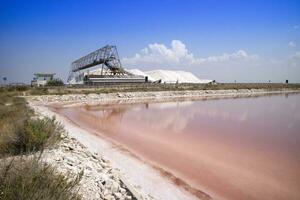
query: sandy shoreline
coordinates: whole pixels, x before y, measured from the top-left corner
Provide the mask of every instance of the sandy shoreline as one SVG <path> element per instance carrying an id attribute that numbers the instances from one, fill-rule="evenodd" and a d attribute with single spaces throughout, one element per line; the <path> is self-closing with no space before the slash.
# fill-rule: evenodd
<path id="1" fill-rule="evenodd" d="M 140 189 L 141 193 L 150 195 L 155 199 L 195 199 L 196 197 L 189 192 L 186 192 L 190 189 L 177 188 L 172 182 L 173 176 L 166 171 L 160 171 L 152 167 L 133 157 L 127 152 L 117 147 L 106 139 L 97 137 L 90 131 L 85 130 L 75 125 L 67 119 L 50 110 L 48 105 L 65 106 L 75 106 L 81 104 L 134 103 L 139 102 L 180 100 L 189 99 L 208 99 L 225 98 L 248 97 L 264 95 L 297 93 L 300 90 L 283 90 L 277 91 L 255 90 L 224 90 L 220 91 L 191 91 L 169 92 L 151 92 L 99 94 L 80 95 L 44 96 L 29 97 L 30 104 L 43 115 L 50 116 L 55 115 L 57 119 L 63 123 L 70 134 L 79 141 L 91 151 L 101 153 L 105 158 L 110 160 L 113 166 L 120 169 L 128 179 L 130 183 Z M 203 192 L 203 199 L 209 199 L 210 197 Z M 167 179 L 161 175 L 171 176 Z"/>

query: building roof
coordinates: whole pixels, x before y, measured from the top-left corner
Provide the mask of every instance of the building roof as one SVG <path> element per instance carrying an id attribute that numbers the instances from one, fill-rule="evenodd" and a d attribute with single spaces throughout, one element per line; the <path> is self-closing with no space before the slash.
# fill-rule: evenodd
<path id="1" fill-rule="evenodd" d="M 38 77 L 50 77 L 55 75 L 55 73 L 35 73 L 34 75 Z"/>

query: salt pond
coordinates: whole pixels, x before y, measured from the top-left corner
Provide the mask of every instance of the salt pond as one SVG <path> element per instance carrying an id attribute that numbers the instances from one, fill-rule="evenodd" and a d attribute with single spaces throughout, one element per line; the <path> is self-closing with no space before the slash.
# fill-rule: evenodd
<path id="1" fill-rule="evenodd" d="M 300 94 L 285 94 L 259 97 L 175 102 L 155 103 L 85 106 L 61 108 L 57 111 L 81 127 L 114 141 L 141 159 L 165 171 L 164 175 L 177 177 L 175 184 L 182 186 L 185 182 L 192 188 L 203 191 L 218 199 L 300 199 Z"/>

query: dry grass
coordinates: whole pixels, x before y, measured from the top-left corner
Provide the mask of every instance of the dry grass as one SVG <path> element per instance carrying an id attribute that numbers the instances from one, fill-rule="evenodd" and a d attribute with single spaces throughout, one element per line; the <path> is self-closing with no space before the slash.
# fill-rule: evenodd
<path id="1" fill-rule="evenodd" d="M 0 158 L 9 155 L 13 155 L 26 154 L 40 150 L 59 141 L 64 130 L 61 124 L 55 121 L 55 119 L 45 118 L 41 119 L 37 118 L 32 118 L 33 114 L 33 111 L 29 109 L 24 99 L 19 97 L 15 97 L 8 94 L 6 95 L 1 95 L 0 98 Z"/>
<path id="2" fill-rule="evenodd" d="M 58 95 L 69 94 L 79 94 L 102 93 L 127 92 L 132 92 L 155 91 L 171 91 L 194 90 L 216 90 L 239 89 L 257 89 L 274 90 L 278 90 L 286 88 L 293 89 L 300 89 L 300 84 L 298 83 L 291 84 L 277 83 L 228 83 L 206 84 L 195 84 L 191 83 L 169 84 L 147 83 L 123 83 L 123 84 L 89 85 L 75 85 L 53 86 L 49 86 L 37 88 L 38 87 L 20 86 L 0 87 L 0 93 L 8 92 L 12 92 L 19 95 L 43 95 L 54 94 Z"/>
<path id="3" fill-rule="evenodd" d="M 64 175 L 57 172 L 54 168 L 47 164 L 41 162 L 39 158 L 34 156 L 25 159 L 21 157 L 13 159 L 6 159 L 1 161 L 0 166 L 0 199 L 11 200 L 20 200 L 18 199 L 27 200 L 76 200 L 81 198 L 77 191 L 78 190 L 77 185 L 81 179 L 83 173 L 81 173 L 76 177 L 72 177 L 69 175 Z"/>
<path id="4" fill-rule="evenodd" d="M 79 94 L 102 93 L 127 92 L 135 92 L 158 91 L 173 91 L 196 90 L 217 90 L 240 89 L 256 89 L 275 90 L 286 89 L 284 88 L 293 89 L 300 89 L 300 84 L 293 84 L 271 83 L 229 83 L 207 84 L 168 84 L 146 83 L 141 83 L 137 84 L 122 84 L 100 85 L 90 86 L 86 85 L 70 86 L 54 87 L 50 87 L 44 88 L 45 92 L 40 91 L 40 93 L 34 92 L 29 92 L 30 95 L 36 93 L 37 95 L 50 94 L 62 95 L 65 94 Z"/>
<path id="5" fill-rule="evenodd" d="M 58 173 L 53 167 L 40 161 L 40 157 L 44 148 L 53 145 L 61 139 L 61 135 L 65 129 L 53 118 L 44 118 L 42 119 L 35 117 L 33 112 L 28 106 L 25 99 L 14 96 L 16 91 L 6 91 L 0 94 L 0 200 L 39 200 L 63 200 L 80 199 L 76 192 L 75 188 L 81 178 L 82 174 L 80 174 L 76 177 L 72 177 Z M 39 151 L 39 153 L 35 153 L 38 157 L 32 155 L 32 153 Z"/>

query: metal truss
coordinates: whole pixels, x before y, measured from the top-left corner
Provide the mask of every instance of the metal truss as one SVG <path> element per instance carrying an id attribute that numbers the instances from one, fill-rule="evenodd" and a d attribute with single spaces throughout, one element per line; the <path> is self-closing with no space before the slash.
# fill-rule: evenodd
<path id="1" fill-rule="evenodd" d="M 111 70 L 113 74 L 118 74 L 123 72 L 124 71 L 121 64 L 118 54 L 116 46 L 108 45 L 105 46 L 77 60 L 72 63 L 72 72 L 76 72 L 85 69 L 98 65 L 103 64 L 110 70 Z"/>
<path id="2" fill-rule="evenodd" d="M 68 79 L 68 82 L 75 78 L 76 82 L 86 81 L 85 78 L 98 78 L 96 79 L 102 78 L 102 81 L 105 81 L 105 78 L 116 78 L 115 82 L 119 78 L 134 78 L 139 79 L 139 83 L 143 78 L 143 77 L 135 75 L 129 72 L 124 70 L 121 64 L 120 60 L 116 46 L 111 45 L 107 45 L 79 59 L 71 63 L 71 68 Z M 89 74 L 89 71 L 87 71 L 87 75 L 85 75 L 87 69 L 98 65 L 102 67 L 100 75 Z"/>

